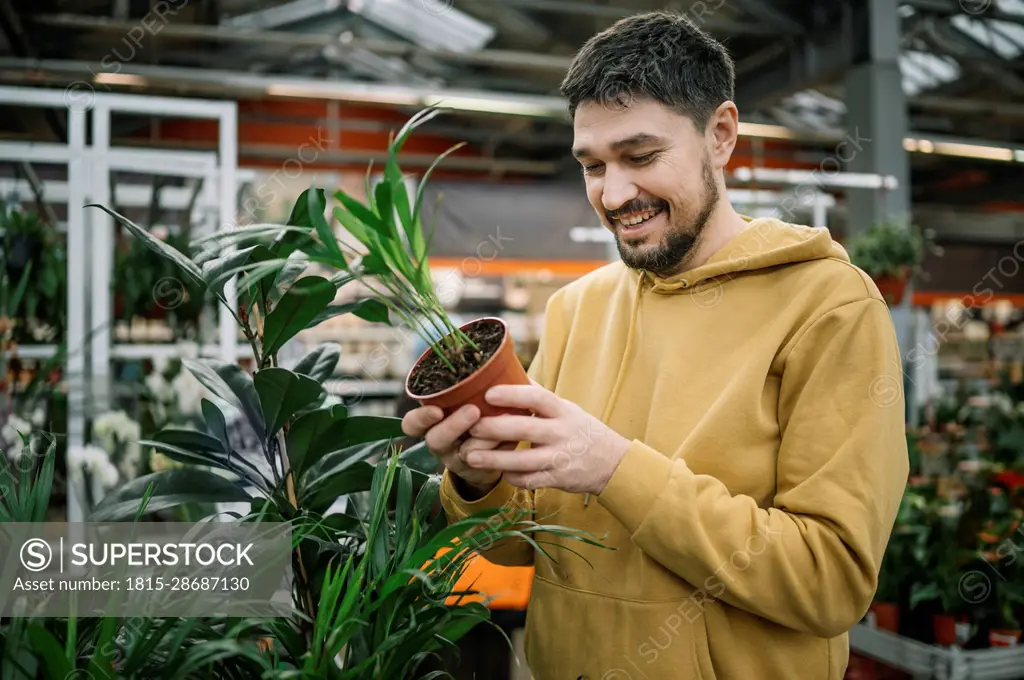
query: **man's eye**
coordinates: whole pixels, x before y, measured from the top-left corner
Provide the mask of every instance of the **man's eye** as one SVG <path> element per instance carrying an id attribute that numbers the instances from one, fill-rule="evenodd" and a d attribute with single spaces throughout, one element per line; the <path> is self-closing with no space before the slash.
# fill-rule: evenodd
<path id="1" fill-rule="evenodd" d="M 655 157 L 656 153 L 652 152 L 650 153 L 632 157 L 631 160 L 634 163 L 640 165 L 646 164 L 652 161 Z"/>
<path id="2" fill-rule="evenodd" d="M 593 164 L 591 165 L 587 165 L 583 166 L 584 173 L 590 175 L 598 173 L 601 170 L 602 166 L 601 164 Z"/>

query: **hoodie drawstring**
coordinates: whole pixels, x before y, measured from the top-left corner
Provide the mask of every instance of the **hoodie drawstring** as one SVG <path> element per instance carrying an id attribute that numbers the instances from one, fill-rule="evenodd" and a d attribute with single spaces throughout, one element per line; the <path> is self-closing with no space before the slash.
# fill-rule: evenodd
<path id="1" fill-rule="evenodd" d="M 617 400 L 625 375 L 625 367 L 632 349 L 644 283 L 646 274 L 642 271 L 639 276 L 634 303 L 632 307 L 627 336 L 626 344 L 613 387 L 600 421 L 606 424 L 609 418 Z M 586 493 L 584 499 L 584 507 L 589 507 L 591 493 Z"/>

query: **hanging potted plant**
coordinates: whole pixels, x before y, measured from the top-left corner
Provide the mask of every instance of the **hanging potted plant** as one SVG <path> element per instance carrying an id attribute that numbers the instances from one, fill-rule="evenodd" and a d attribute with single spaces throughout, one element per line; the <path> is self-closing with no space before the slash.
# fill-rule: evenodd
<path id="1" fill-rule="evenodd" d="M 455 145 L 439 156 L 423 177 L 415 196 L 410 197 L 396 157 L 412 131 L 438 114 L 438 109 L 428 108 L 415 115 L 389 143 L 386 165 L 381 179 L 372 189 L 367 172 L 366 201 L 362 202 L 340 190 L 333 195 L 340 205 L 333 210 L 335 218 L 362 247 L 358 265 L 348 265 L 326 222 L 320 226 L 328 236 L 325 241 L 327 261 L 349 270 L 362 281 L 402 326 L 426 343 L 427 348 L 418 358 L 406 379 L 405 390 L 408 397 L 424 405 L 437 405 L 447 414 L 466 404 L 475 404 L 485 416 L 514 411 L 493 407 L 483 399 L 487 389 L 495 384 L 529 384 L 529 378 L 517 355 L 508 325 L 498 317 L 485 317 L 457 326 L 452 322 L 436 292 L 427 257 L 435 225 L 425 234 L 421 224 L 423 187 L 438 162 L 463 145 Z"/>
<path id="2" fill-rule="evenodd" d="M 926 246 L 939 255 L 942 250 L 932 245 L 933 237 L 932 231 L 922 231 L 913 225 L 909 225 L 894 221 L 883 221 L 873 225 L 866 231 L 853 235 L 847 243 L 848 253 L 853 263 L 872 278 L 888 305 L 895 306 L 902 302 L 906 288 L 912 276 L 923 273 L 920 267 Z"/>

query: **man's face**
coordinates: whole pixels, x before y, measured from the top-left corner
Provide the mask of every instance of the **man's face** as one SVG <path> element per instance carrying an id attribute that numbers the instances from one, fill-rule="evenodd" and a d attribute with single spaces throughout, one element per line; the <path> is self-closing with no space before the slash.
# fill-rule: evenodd
<path id="1" fill-rule="evenodd" d="M 583 167 L 588 199 L 606 227 L 614 233 L 620 256 L 627 266 L 667 276 L 683 271 L 719 198 L 708 143 L 703 132 L 696 129 L 691 119 L 675 112 L 655 100 L 632 100 L 628 107 L 612 107 L 599 103 L 587 103 L 578 108 L 575 116 L 573 153 Z"/>

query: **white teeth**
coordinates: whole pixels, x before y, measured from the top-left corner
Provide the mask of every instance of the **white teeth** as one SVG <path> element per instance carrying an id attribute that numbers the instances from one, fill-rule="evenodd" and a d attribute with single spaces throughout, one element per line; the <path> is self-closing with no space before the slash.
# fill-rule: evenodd
<path id="1" fill-rule="evenodd" d="M 655 210 L 653 211 L 650 210 L 628 217 L 619 218 L 619 222 L 624 226 L 629 227 L 638 225 L 659 214 L 662 210 Z"/>

